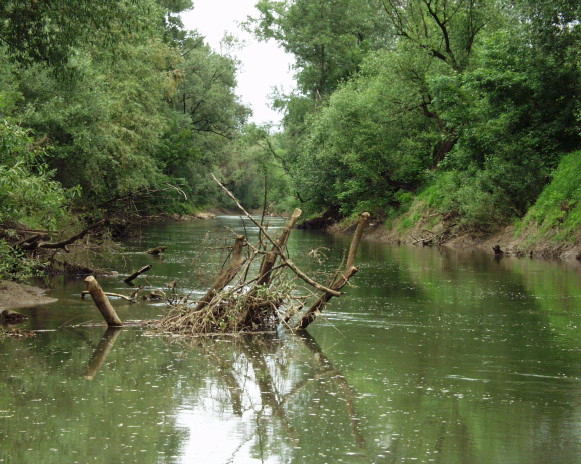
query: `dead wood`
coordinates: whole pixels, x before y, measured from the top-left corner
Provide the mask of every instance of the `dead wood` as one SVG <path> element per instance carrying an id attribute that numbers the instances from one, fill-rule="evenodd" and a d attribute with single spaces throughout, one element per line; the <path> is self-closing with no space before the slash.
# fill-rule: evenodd
<path id="1" fill-rule="evenodd" d="M 163 291 L 158 289 L 150 292 L 142 297 L 143 300 L 159 300 L 166 299 L 167 301 L 167 295 Z"/>
<path id="2" fill-rule="evenodd" d="M 255 224 L 266 238 L 271 242 L 278 253 L 281 259 L 297 276 L 316 289 L 323 292 L 328 293 L 334 296 L 340 296 L 342 293 L 326 287 L 318 283 L 312 279 L 302 271 L 287 257 L 274 239 L 272 239 L 263 226 L 251 215 L 244 208 L 227 188 L 217 180 L 217 178 L 212 174 L 214 180 L 236 204 L 239 209 Z"/>
<path id="3" fill-rule="evenodd" d="M 414 240 L 414 242 L 412 244 L 416 245 L 418 243 L 422 243 L 422 246 L 429 246 L 433 245 L 433 242 L 436 236 L 435 234 L 427 238 L 422 238 L 416 239 L 412 234 L 411 236 Z"/>
<path id="4" fill-rule="evenodd" d="M 13 324 L 20 323 L 28 319 L 28 316 L 8 309 L 4 309 L 1 314 L 1 318 L 5 321 Z"/>
<path id="5" fill-rule="evenodd" d="M 88 276 L 85 280 L 88 291 L 97 307 L 106 321 L 108 326 L 122 326 L 123 324 L 103 291 L 94 276 Z"/>
<path id="6" fill-rule="evenodd" d="M 145 287 L 142 285 L 137 288 L 137 289 L 132 292 L 130 298 L 135 299 L 137 299 L 139 292 Z"/>
<path id="7" fill-rule="evenodd" d="M 306 328 L 322 310 L 331 297 L 343 295 L 341 290 L 358 270 L 355 264 L 355 257 L 365 228 L 368 224 L 370 215 L 366 213 L 362 214 L 356 228 L 346 260 L 345 269 L 332 279 L 329 289 L 318 283 L 298 268 L 288 257 L 286 249 L 290 234 L 301 214 L 301 209 L 296 209 L 276 240 L 269 233 L 263 217 L 260 223 L 245 210 L 231 192 L 212 176 L 243 213 L 260 231 L 257 245 L 251 245 L 243 235 L 236 236 L 228 264 L 220 272 L 204 296 L 194 305 L 188 305 L 179 297 L 166 316 L 152 326 L 157 330 L 185 335 L 273 331 L 282 324 L 287 324 L 293 315 L 300 314 L 297 328 Z M 248 276 L 252 264 L 258 256 L 264 256 L 255 279 Z M 296 287 L 299 279 L 311 286 Z M 305 307 L 306 302 L 315 297 L 316 301 L 312 305 Z M 249 251 L 246 259 L 243 253 L 245 246 Z M 282 271 L 289 268 L 292 273 Z M 235 278 L 237 283 L 231 285 Z"/>
<path id="8" fill-rule="evenodd" d="M 67 246 L 85 237 L 90 232 L 98 229 L 109 223 L 106 219 L 103 219 L 89 226 L 77 234 L 65 240 L 57 242 L 51 242 L 41 241 L 34 236 L 23 243 L 18 244 L 20 249 L 27 251 L 33 251 L 39 248 L 50 249 L 63 249 L 68 252 Z M 33 237 L 34 240 L 30 241 Z"/>
<path id="9" fill-rule="evenodd" d="M 273 246 L 272 250 L 264 256 L 260 272 L 258 278 L 257 285 L 268 285 L 270 282 L 271 274 L 277 259 L 280 254 L 278 250 L 282 250 L 286 247 L 291 231 L 295 226 L 303 211 L 297 208 L 293 213 L 287 224 L 281 233 L 277 241 L 276 246 Z"/>
<path id="10" fill-rule="evenodd" d="M 104 292 L 105 295 L 109 297 L 113 297 L 120 298 L 132 303 L 136 303 L 137 301 L 135 298 L 126 296 L 126 295 L 110 292 Z M 85 296 L 90 294 L 90 292 L 86 290 L 81 292 L 81 297 L 84 299 Z"/>
<path id="11" fill-rule="evenodd" d="M 46 233 L 38 233 L 22 240 L 14 245 L 14 247 L 25 250 L 31 247 L 37 246 L 38 242 L 41 240 L 47 240 L 51 237 Z"/>
<path id="12" fill-rule="evenodd" d="M 147 254 L 156 255 L 158 255 L 164 252 L 167 248 L 166 246 L 159 246 L 154 248 L 153 248 L 146 251 Z"/>
<path id="13" fill-rule="evenodd" d="M 366 212 L 360 216 L 356 230 L 351 243 L 344 272 L 335 279 L 331 287 L 336 290 L 340 290 L 347 284 L 351 277 L 357 273 L 359 268 L 355 267 L 355 260 L 357 252 L 363 233 L 369 222 L 370 214 Z M 297 325 L 297 329 L 306 329 L 315 319 L 333 295 L 325 293 L 303 314 L 300 321 Z"/>
<path id="14" fill-rule="evenodd" d="M 126 278 L 124 280 L 125 283 L 130 284 L 135 278 L 151 269 L 152 265 L 147 265 L 143 267 L 136 271 Z"/>
<path id="15" fill-rule="evenodd" d="M 236 237 L 229 267 L 223 270 L 218 276 L 211 287 L 198 303 L 196 306 L 194 311 L 199 311 L 205 307 L 211 301 L 214 296 L 225 288 L 234 278 L 246 261 L 243 256 L 242 252 L 245 241 L 245 237 L 241 235 Z"/>

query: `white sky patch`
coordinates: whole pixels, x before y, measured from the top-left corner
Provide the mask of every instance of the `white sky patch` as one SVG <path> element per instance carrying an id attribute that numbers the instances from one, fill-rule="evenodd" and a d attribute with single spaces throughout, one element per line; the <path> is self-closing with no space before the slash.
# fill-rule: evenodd
<path id="1" fill-rule="evenodd" d="M 272 122 L 277 125 L 282 118 L 282 114 L 272 110 L 269 96 L 275 87 L 279 88 L 285 93 L 289 93 L 294 87 L 293 71 L 291 67 L 294 61 L 292 56 L 288 54 L 273 41 L 266 42 L 260 42 L 239 25 L 250 16 L 257 16 L 258 12 L 253 8 L 257 0 L 194 0 L 194 9 L 181 15 L 186 29 L 197 30 L 206 40 L 214 50 L 221 52 L 220 43 L 225 34 L 230 34 L 240 39 L 243 43 L 243 47 L 228 51 L 231 55 L 235 56 L 241 63 L 237 78 L 238 82 L 237 93 L 243 102 L 251 107 L 253 112 L 250 120 L 259 124 Z"/>

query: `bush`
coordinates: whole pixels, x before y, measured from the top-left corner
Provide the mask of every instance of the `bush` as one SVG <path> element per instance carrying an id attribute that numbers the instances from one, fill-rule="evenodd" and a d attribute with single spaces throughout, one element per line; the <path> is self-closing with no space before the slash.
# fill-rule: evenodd
<path id="1" fill-rule="evenodd" d="M 26 258 L 23 254 L 15 250 L 4 240 L 0 239 L 0 280 L 23 280 L 36 274 L 39 265 L 36 260 Z"/>
<path id="2" fill-rule="evenodd" d="M 19 223 L 34 228 L 54 229 L 58 220 L 64 217 L 66 212 L 65 205 L 67 198 L 67 193 L 60 184 L 52 179 L 52 172 L 48 171 L 42 159 L 44 150 L 33 145 L 32 140 L 22 128 L 5 121 L 0 124 L 0 223 Z"/>

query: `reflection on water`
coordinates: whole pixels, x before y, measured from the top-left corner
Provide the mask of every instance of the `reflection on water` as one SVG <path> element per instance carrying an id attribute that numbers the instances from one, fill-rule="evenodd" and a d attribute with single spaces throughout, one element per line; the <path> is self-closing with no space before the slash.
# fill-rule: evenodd
<path id="1" fill-rule="evenodd" d="M 183 339 L 152 336 L 141 329 L 70 328 L 70 321 L 100 320 L 91 304 L 79 298 L 82 281 L 56 281 L 53 293 L 61 300 L 53 305 L 23 310 L 31 319 L 22 327 L 52 329 L 28 340 L 0 339 L 0 463 L 122 462 L 127 463 L 326 463 L 433 462 L 458 464 L 576 462 L 581 451 L 581 348 L 579 271 L 572 266 L 513 258 L 495 261 L 492 256 L 363 243 L 358 261 L 363 267 L 344 297 L 335 299 L 307 334 Z M 240 230 L 244 228 L 237 218 L 221 218 L 216 221 L 158 225 L 131 241 L 116 267 L 122 274 L 153 262 L 152 274 L 135 282 L 159 285 L 174 279 L 187 291 L 202 292 L 205 287 L 192 266 L 212 266 L 199 249 L 200 240 L 218 224 Z M 297 231 L 288 245 L 294 260 L 306 269 L 317 267 L 305 258 L 316 247 L 341 248 L 348 239 Z M 164 306 L 147 303 L 130 305 L 116 299 L 114 303 L 122 319 L 151 318 L 162 312 Z M 128 287 L 117 277 L 103 280 L 104 290 L 125 293 Z M 158 260 L 137 252 L 163 244 L 169 250 Z M 333 269 L 341 260 L 341 252 L 331 253 L 326 267 Z"/>

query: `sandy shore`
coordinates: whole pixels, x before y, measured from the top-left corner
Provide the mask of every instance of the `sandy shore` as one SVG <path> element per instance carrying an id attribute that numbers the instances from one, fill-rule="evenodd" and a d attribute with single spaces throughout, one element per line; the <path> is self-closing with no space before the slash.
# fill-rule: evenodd
<path id="1" fill-rule="evenodd" d="M 14 282 L 10 281 L 0 281 L 0 311 L 4 309 L 11 309 L 38 305 L 52 303 L 57 301 L 57 299 L 46 296 L 46 290 L 40 288 Z"/>

